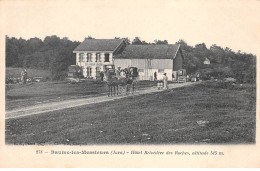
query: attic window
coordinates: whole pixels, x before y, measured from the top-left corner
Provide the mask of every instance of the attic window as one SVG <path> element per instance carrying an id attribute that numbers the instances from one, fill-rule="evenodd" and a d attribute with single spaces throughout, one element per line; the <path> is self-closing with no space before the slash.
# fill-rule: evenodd
<path id="1" fill-rule="evenodd" d="M 109 62 L 109 54 L 107 52 L 105 55 L 105 61 L 103 62 Z"/>

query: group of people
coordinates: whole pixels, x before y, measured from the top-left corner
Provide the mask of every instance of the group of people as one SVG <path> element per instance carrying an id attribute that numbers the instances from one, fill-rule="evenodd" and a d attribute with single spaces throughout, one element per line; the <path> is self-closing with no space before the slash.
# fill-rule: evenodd
<path id="1" fill-rule="evenodd" d="M 104 81 L 104 78 L 105 74 L 102 70 L 100 73 L 99 71 L 100 80 L 103 81 Z M 116 77 L 119 77 L 120 75 L 120 69 L 119 67 L 116 71 L 115 69 L 115 73 Z"/>
<path id="2" fill-rule="evenodd" d="M 157 87 L 158 85 L 158 90 L 159 88 L 159 87 L 163 89 L 168 89 L 168 78 L 166 73 L 163 74 L 163 78 L 162 80 L 158 80 Z M 119 66 L 117 70 L 115 70 L 115 74 L 117 77 L 121 77 L 120 68 Z M 98 73 L 100 74 L 101 81 L 105 80 L 104 79 L 104 73 L 102 72 Z M 157 72 L 155 72 L 154 75 L 154 81 L 157 81 Z"/>
<path id="3" fill-rule="evenodd" d="M 168 89 L 168 78 L 166 73 L 163 74 L 163 79 L 158 81 L 157 85 L 158 89 L 162 89 L 160 88 L 164 89 Z M 157 81 L 157 72 L 155 72 L 154 75 L 154 81 Z"/>
<path id="4" fill-rule="evenodd" d="M 119 66 L 118 69 L 115 70 L 115 75 L 118 79 L 119 78 L 121 77 L 120 72 L 121 74 L 121 69 Z M 101 81 L 104 81 L 105 74 L 102 70 L 100 73 L 99 71 L 99 74 Z"/>

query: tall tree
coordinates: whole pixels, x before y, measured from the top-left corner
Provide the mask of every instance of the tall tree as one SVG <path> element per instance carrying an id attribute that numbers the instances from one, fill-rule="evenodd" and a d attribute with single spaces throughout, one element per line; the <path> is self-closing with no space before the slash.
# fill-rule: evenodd
<path id="1" fill-rule="evenodd" d="M 6 37 L 6 65 L 7 67 L 14 66 L 16 62 L 17 61 L 18 61 L 19 48 L 16 44 L 14 40 L 15 40 L 14 38 L 10 39 L 7 35 Z"/>
<path id="2" fill-rule="evenodd" d="M 215 44 L 213 44 L 210 48 L 211 53 L 215 62 L 220 63 L 224 63 L 225 61 L 225 51 L 222 47 L 218 46 Z"/>
<path id="3" fill-rule="evenodd" d="M 135 37 L 132 42 L 132 45 L 142 45 L 143 43 L 139 37 Z"/>

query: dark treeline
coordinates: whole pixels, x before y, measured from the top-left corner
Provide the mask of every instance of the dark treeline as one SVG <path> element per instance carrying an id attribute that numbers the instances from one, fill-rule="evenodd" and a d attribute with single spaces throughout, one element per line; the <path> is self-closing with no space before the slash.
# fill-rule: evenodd
<path id="1" fill-rule="evenodd" d="M 218 78 L 232 77 L 238 80 L 238 82 L 247 82 L 252 83 L 256 81 L 256 56 L 252 54 L 242 53 L 241 51 L 235 52 L 231 49 L 227 47 L 223 48 L 214 44 L 209 47 L 209 50 L 206 46 L 205 43 L 197 44 L 193 47 L 188 45 L 184 40 L 180 40 L 176 43 L 180 44 L 185 58 L 184 63 L 188 73 L 200 72 L 201 76 L 207 78 L 211 77 Z M 207 57 L 210 61 L 210 65 L 202 64 Z"/>
<path id="2" fill-rule="evenodd" d="M 69 65 L 75 64 L 75 54 L 73 54 L 73 50 L 78 46 L 80 42 L 75 42 L 77 41 L 72 42 L 66 38 L 60 38 L 56 36 L 47 36 L 43 41 L 38 38 L 32 38 L 27 40 L 20 38 L 21 39 L 14 38 L 10 38 L 6 35 L 6 67 L 17 67 L 37 69 L 43 69 L 50 70 L 52 74 L 52 79 L 54 80 L 63 79 L 67 74 L 67 69 Z"/>
<path id="3" fill-rule="evenodd" d="M 60 38 L 56 36 L 48 36 L 43 40 L 36 38 L 32 38 L 28 40 L 13 38 L 6 37 L 6 67 L 17 67 L 37 69 L 44 69 L 52 71 L 52 80 L 63 79 L 67 74 L 68 66 L 75 64 L 75 55 L 73 51 L 81 42 L 67 40 L 69 38 Z M 182 39 L 175 43 L 180 43 L 184 56 L 184 67 L 187 71 L 188 74 L 200 72 L 203 77 L 207 78 L 212 77 L 217 78 L 232 77 L 236 78 L 240 82 L 255 82 L 256 76 L 256 56 L 251 54 L 241 53 L 241 51 L 235 52 L 227 47 L 223 48 L 214 44 L 208 48 L 206 47 L 205 43 L 198 44 L 193 47 L 189 45 Z M 152 44 L 142 40 L 138 37 L 135 37 L 132 42 L 127 38 L 125 38 L 128 44 L 138 45 L 157 44 L 168 44 L 168 40 L 155 40 Z M 209 58 L 211 65 L 206 65 L 203 64 L 205 58 Z M 93 39 L 90 35 L 88 38 Z M 116 39 L 120 37 L 115 37 Z"/>

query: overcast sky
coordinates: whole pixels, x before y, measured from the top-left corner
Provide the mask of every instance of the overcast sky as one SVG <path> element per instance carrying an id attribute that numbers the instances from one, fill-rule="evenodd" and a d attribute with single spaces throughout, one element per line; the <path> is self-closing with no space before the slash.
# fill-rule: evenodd
<path id="1" fill-rule="evenodd" d="M 67 37 L 71 40 L 83 41 L 86 36 L 90 35 L 95 38 L 129 37 L 131 41 L 136 35 L 148 42 L 153 42 L 155 39 L 166 40 L 170 43 L 174 43 L 180 39 L 184 39 L 189 45 L 205 42 L 208 48 L 214 43 L 223 47 L 229 47 L 235 51 L 239 50 L 250 53 L 259 54 L 260 24 L 260 1 L 248 0 L 226 0 L 210 1 L 158 0 L 82 0 L 80 1 L 12 1 L 14 2 L 5 1 L 2 4 L 3 10 L 1 10 L 5 18 L 4 23 L 4 30 L 6 35 L 28 39 L 34 37 L 38 37 L 42 39 L 46 36 L 51 35 L 56 35 L 60 37 Z"/>

